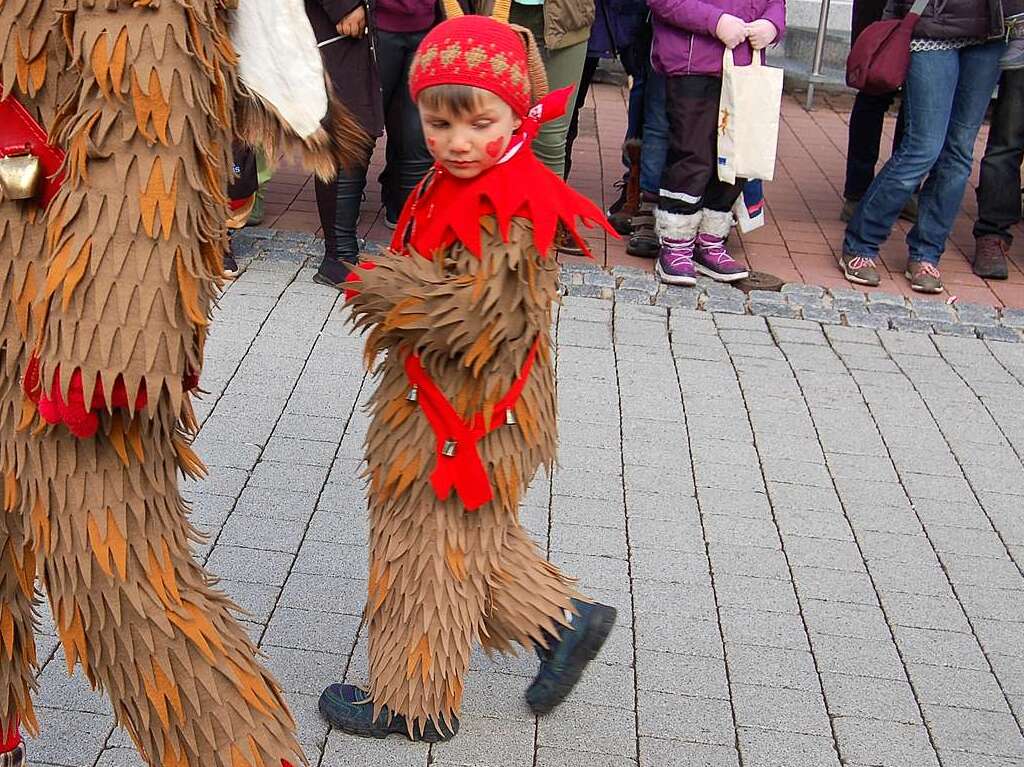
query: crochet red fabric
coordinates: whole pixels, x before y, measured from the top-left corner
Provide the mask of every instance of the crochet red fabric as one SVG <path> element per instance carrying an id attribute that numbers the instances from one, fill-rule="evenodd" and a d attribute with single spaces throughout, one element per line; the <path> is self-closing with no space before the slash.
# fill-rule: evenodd
<path id="1" fill-rule="evenodd" d="M 410 91 L 414 102 L 422 90 L 434 86 L 446 84 L 468 85 L 493 92 L 510 105 L 518 116 L 525 116 L 531 105 L 531 87 L 527 62 L 527 52 L 523 39 L 512 27 L 487 16 L 468 15 L 445 21 L 433 29 L 421 42 L 410 69 Z"/>

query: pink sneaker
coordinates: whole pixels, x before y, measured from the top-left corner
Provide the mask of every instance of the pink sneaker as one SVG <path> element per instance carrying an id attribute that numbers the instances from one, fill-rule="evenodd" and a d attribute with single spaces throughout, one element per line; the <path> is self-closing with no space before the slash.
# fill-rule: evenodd
<path id="1" fill-rule="evenodd" d="M 749 273 L 746 267 L 735 260 L 729 253 L 725 246 L 724 239 L 705 232 L 698 234 L 696 245 L 696 252 L 694 256 L 697 271 L 708 276 L 717 281 L 729 283 L 745 279 Z"/>
<path id="2" fill-rule="evenodd" d="M 658 261 L 655 271 L 661 281 L 668 284 L 687 286 L 692 286 L 696 284 L 696 273 L 694 263 L 694 247 L 696 243 L 696 239 L 679 240 L 662 238 Z"/>

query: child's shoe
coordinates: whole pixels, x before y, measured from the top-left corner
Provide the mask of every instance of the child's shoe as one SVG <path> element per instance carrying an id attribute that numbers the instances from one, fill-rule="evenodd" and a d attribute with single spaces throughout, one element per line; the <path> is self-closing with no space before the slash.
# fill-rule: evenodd
<path id="1" fill-rule="evenodd" d="M 25 748 L 24 743 L 20 743 L 11 750 L 0 754 L 0 767 L 25 767 L 26 763 Z"/>
<path id="2" fill-rule="evenodd" d="M 748 270 L 731 256 L 725 246 L 725 239 L 729 236 L 732 215 L 730 211 L 704 210 L 699 229 L 694 259 L 697 271 L 708 276 L 717 281 L 732 283 L 748 277 Z"/>
<path id="3" fill-rule="evenodd" d="M 547 650 L 538 647 L 537 653 L 541 660 L 541 667 L 526 693 L 526 700 L 533 712 L 539 715 L 546 714 L 563 701 L 576 685 L 588 663 L 597 655 L 607 638 L 615 622 L 617 613 L 616 608 L 596 603 L 587 603 L 574 599 L 573 606 L 577 612 L 572 618 L 570 627 L 561 627 L 558 636 Z"/>
<path id="4" fill-rule="evenodd" d="M 243 271 L 239 266 L 234 256 L 229 242 L 229 247 L 225 250 L 223 258 L 223 276 L 225 279 L 232 280 L 236 279 Z"/>
<path id="5" fill-rule="evenodd" d="M 655 212 L 656 202 L 649 199 L 643 199 L 640 203 L 631 220 L 631 227 L 632 233 L 626 245 L 626 252 L 630 255 L 646 258 L 658 258 L 660 250 L 659 241 L 655 226 Z"/>
<path id="6" fill-rule="evenodd" d="M 403 735 L 414 741 L 433 743 L 450 740 L 458 733 L 459 719 L 453 719 L 450 730 L 445 730 L 443 723 L 440 730 L 429 720 L 421 729 L 418 723 L 412 728 L 411 733 L 404 716 L 391 713 L 386 707 L 382 707 L 377 717 L 373 719 L 373 704 L 367 692 L 356 686 L 347 684 L 333 684 L 324 690 L 319 699 L 319 709 L 324 718 L 334 727 L 346 733 L 362 737 L 384 738 L 391 734 Z"/>
<path id="7" fill-rule="evenodd" d="M 25 746 L 20 733 L 20 718 L 15 714 L 7 732 L 0 728 L 0 767 L 25 767 L 26 761 Z"/>
<path id="8" fill-rule="evenodd" d="M 708 276 L 717 281 L 729 283 L 745 279 L 749 273 L 746 267 L 735 260 L 725 246 L 724 238 L 703 232 L 698 235 L 694 257 L 697 271 Z"/>
<path id="9" fill-rule="evenodd" d="M 655 270 L 657 276 L 663 283 L 684 286 L 694 286 L 696 282 L 696 269 L 693 258 L 696 238 L 685 240 L 674 240 L 666 238 L 661 241 L 658 260 Z"/>

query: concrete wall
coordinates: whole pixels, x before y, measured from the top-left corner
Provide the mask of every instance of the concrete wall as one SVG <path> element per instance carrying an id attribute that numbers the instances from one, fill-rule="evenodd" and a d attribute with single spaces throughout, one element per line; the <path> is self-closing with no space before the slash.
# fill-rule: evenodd
<path id="1" fill-rule="evenodd" d="M 821 7 L 821 0 L 787 0 L 787 33 L 782 45 L 771 54 L 774 63 L 787 69 L 787 81 L 798 82 L 805 80 L 811 66 Z M 849 38 L 851 23 L 852 0 L 831 0 L 828 33 L 823 61 L 825 74 L 834 82 L 838 84 L 844 81 L 845 60 L 849 50 Z"/>

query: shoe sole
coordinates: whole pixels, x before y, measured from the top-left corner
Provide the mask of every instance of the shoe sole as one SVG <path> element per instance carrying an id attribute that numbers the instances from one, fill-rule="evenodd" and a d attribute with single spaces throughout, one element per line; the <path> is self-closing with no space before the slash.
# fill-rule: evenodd
<path id="1" fill-rule="evenodd" d="M 841 260 L 838 264 L 845 278 L 851 283 L 871 287 L 876 287 L 880 284 L 880 280 L 876 281 L 873 281 L 862 278 L 847 270 L 847 269 Z"/>
<path id="2" fill-rule="evenodd" d="M 232 271 L 227 270 L 223 270 L 222 273 L 223 278 L 227 280 L 232 281 L 238 278 L 245 271 L 245 267 L 241 267 L 236 270 Z"/>
<path id="3" fill-rule="evenodd" d="M 700 265 L 698 262 L 695 266 L 698 273 L 709 277 L 718 282 L 729 283 L 736 282 L 745 279 L 749 276 L 749 271 L 745 271 L 733 274 L 725 274 L 719 273 L 707 267 Z"/>
<path id="4" fill-rule="evenodd" d="M 658 263 L 655 269 L 655 273 L 661 281 L 666 284 L 691 287 L 696 285 L 696 277 L 683 277 L 666 275 Z"/>
<path id="5" fill-rule="evenodd" d="M 528 700 L 527 702 L 534 714 L 539 715 L 547 714 L 560 704 L 574 688 L 583 674 L 588 664 L 597 656 L 607 639 L 616 621 L 617 615 L 616 608 L 604 605 L 597 605 L 599 614 L 584 640 L 577 647 L 567 664 L 562 683 L 554 688 L 552 698 L 543 704 L 535 704 Z"/>
<path id="6" fill-rule="evenodd" d="M 341 723 L 334 721 L 326 708 L 326 690 L 320 697 L 318 704 L 319 711 L 325 720 L 334 728 L 344 733 L 364 738 L 385 739 L 391 735 L 400 735 L 413 742 L 435 743 L 450 740 L 456 736 L 457 732 L 448 737 L 440 735 L 433 737 L 412 738 L 405 729 L 382 728 L 371 724 L 351 723 L 346 721 Z"/>
<path id="7" fill-rule="evenodd" d="M 344 283 L 335 283 L 324 277 L 317 272 L 314 275 L 312 279 L 315 283 L 333 288 L 340 291 L 344 291 Z"/>
<path id="8" fill-rule="evenodd" d="M 627 245 L 626 250 L 627 254 L 635 257 L 653 259 L 657 258 L 659 254 L 659 246 L 655 246 L 650 249 L 646 249 L 642 250 L 637 248 L 631 248 Z"/>

